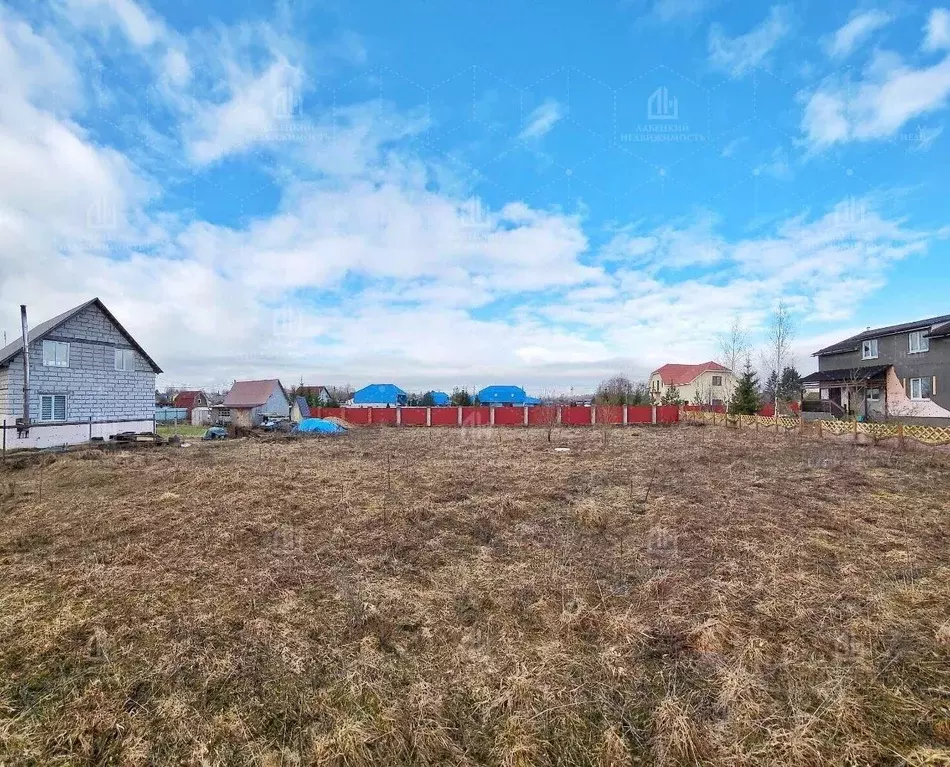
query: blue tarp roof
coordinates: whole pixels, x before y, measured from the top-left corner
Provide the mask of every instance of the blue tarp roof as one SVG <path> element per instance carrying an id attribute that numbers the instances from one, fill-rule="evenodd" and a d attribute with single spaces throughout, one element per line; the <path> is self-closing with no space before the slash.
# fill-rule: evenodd
<path id="1" fill-rule="evenodd" d="M 304 419 L 309 418 L 311 414 L 309 406 L 305 397 L 297 396 L 296 401 L 297 406 L 300 412 L 301 418 Z"/>
<path id="2" fill-rule="evenodd" d="M 316 433 L 339 434 L 345 433 L 346 429 L 330 421 L 314 418 L 309 418 L 301 421 L 297 426 L 297 431 L 304 433 Z"/>
<path id="3" fill-rule="evenodd" d="M 353 396 L 353 402 L 356 404 L 388 404 L 393 405 L 402 404 L 406 404 L 407 398 L 406 392 L 394 384 L 371 384 L 357 391 Z"/>
<path id="4" fill-rule="evenodd" d="M 517 386 L 501 385 L 495 385 L 486 387 L 477 393 L 478 401 L 483 404 L 502 404 L 525 405 L 533 405 L 540 404 L 540 400 L 536 398 L 528 396 L 523 388 Z"/>
<path id="5" fill-rule="evenodd" d="M 442 406 L 449 405 L 451 401 L 450 397 L 447 393 L 439 391 L 431 391 L 430 394 L 435 405 L 438 406 Z"/>

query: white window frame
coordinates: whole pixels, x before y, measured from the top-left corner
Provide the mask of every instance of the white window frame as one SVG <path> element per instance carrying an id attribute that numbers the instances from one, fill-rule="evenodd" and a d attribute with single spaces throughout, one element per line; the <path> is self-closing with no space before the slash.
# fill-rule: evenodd
<path id="1" fill-rule="evenodd" d="M 70 346 L 69 342 L 65 342 L 48 340 L 43 340 L 42 344 L 43 366 L 52 367 L 69 367 L 69 360 Z M 65 359 L 62 358 L 62 353 L 65 349 Z"/>
<path id="2" fill-rule="evenodd" d="M 117 348 L 115 350 L 115 368 L 117 371 L 128 372 L 135 372 L 135 353 L 133 349 Z M 126 360 L 130 361 L 131 367 L 125 367 Z"/>
<path id="3" fill-rule="evenodd" d="M 914 401 L 926 401 L 932 399 L 932 392 L 933 388 L 932 379 L 928 377 L 910 378 L 910 387 L 911 399 Z M 930 394 L 927 396 L 923 396 L 923 381 L 927 381 L 930 387 Z M 914 393 L 915 383 L 917 384 L 917 394 Z"/>
<path id="4" fill-rule="evenodd" d="M 876 402 L 880 401 L 881 397 L 881 389 L 877 387 L 867 389 L 867 401 L 872 402 Z"/>
<path id="5" fill-rule="evenodd" d="M 68 415 L 68 396 L 64 394 L 41 394 L 40 399 L 39 422 L 66 422 Z M 56 399 L 62 399 L 62 418 L 56 418 Z M 44 408 L 44 401 L 49 401 L 49 418 L 43 418 Z"/>
<path id="6" fill-rule="evenodd" d="M 862 342 L 862 360 L 877 359 L 879 356 L 879 350 L 878 339 L 867 339 Z"/>
<path id="7" fill-rule="evenodd" d="M 908 334 L 908 348 L 910 354 L 917 354 L 929 352 L 929 338 L 925 335 L 926 331 L 915 331 Z M 917 343 L 915 349 L 915 338 Z"/>
<path id="8" fill-rule="evenodd" d="M 712 375 L 712 386 L 719 387 L 723 386 L 723 375 Z M 718 379 L 718 384 L 717 382 Z"/>

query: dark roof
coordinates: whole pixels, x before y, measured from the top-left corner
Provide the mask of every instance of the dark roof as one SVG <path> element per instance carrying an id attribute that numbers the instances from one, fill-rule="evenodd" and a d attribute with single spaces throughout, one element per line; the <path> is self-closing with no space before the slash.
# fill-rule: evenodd
<path id="1" fill-rule="evenodd" d="M 893 335 L 923 329 L 931 329 L 929 336 L 940 336 L 950 333 L 950 314 L 896 325 L 870 329 L 824 348 L 816 352 L 811 356 L 817 356 L 859 350 L 862 341 L 884 336 Z"/>
<path id="2" fill-rule="evenodd" d="M 819 371 L 802 378 L 802 384 L 833 382 L 856 382 L 873 380 L 884 377 L 891 365 L 877 365 L 875 366 L 861 367 L 823 371 Z"/>
<path id="3" fill-rule="evenodd" d="M 323 392 L 329 397 L 329 392 L 326 386 L 312 385 L 314 386 L 300 386 L 296 388 L 297 393 L 305 397 L 311 395 L 319 397 Z"/>
<path id="4" fill-rule="evenodd" d="M 308 403 L 305 397 L 296 395 L 295 402 L 302 418 L 307 418 L 311 417 L 311 411 Z"/>
<path id="5" fill-rule="evenodd" d="M 66 322 L 90 306 L 96 305 L 116 327 L 126 339 L 148 362 L 157 375 L 163 372 L 154 361 L 116 319 L 97 296 L 96 297 L 72 309 L 35 326 L 29 330 L 28 341 L 31 344 L 44 338 Z M 0 366 L 8 364 L 23 348 L 22 338 L 18 337 L 15 341 L 0 349 Z"/>
<path id="6" fill-rule="evenodd" d="M 265 380 L 242 381 L 235 381 L 222 403 L 224 407 L 245 408 L 251 408 L 264 405 L 273 393 L 275 386 L 280 388 L 286 400 L 287 395 L 278 379 L 263 379 Z"/>

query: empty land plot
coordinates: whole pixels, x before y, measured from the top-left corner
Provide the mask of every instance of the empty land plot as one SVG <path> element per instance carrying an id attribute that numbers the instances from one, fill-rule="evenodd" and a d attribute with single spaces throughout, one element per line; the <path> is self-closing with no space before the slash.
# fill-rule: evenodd
<path id="1" fill-rule="evenodd" d="M 685 427 L 558 431 L 550 443 L 544 430 L 355 430 L 340 439 L 296 439 L 65 455 L 10 467 L 0 477 L 0 761 L 9 764 L 336 764 L 340 765 L 945 764 L 950 757 L 950 474 L 946 456 L 833 445 Z"/>

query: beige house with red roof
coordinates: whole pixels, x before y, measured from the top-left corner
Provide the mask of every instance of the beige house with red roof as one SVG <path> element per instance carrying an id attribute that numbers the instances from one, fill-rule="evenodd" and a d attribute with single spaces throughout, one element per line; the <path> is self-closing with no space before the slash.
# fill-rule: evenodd
<path id="1" fill-rule="evenodd" d="M 655 401 L 659 402 L 671 385 L 677 389 L 680 398 L 688 404 L 725 405 L 731 397 L 737 382 L 737 378 L 730 369 L 713 361 L 697 364 L 683 364 L 673 363 L 664 365 L 651 374 L 649 383 L 651 393 Z"/>

